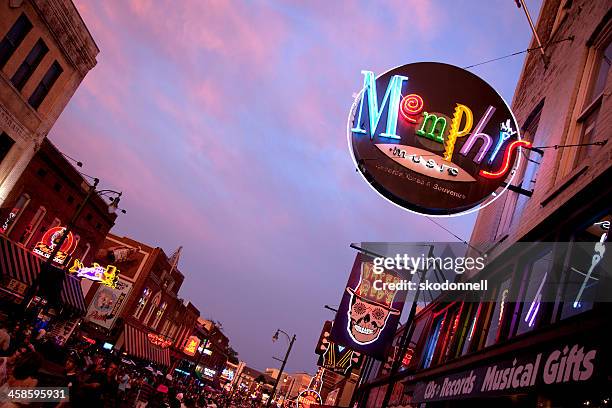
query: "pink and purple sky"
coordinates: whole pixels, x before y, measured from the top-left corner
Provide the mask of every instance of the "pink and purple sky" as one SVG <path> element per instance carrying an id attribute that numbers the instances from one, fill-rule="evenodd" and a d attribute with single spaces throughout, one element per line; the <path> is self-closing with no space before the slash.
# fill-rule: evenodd
<path id="1" fill-rule="evenodd" d="M 113 231 L 164 249 L 167 254 L 184 245 L 180 269 L 187 278 L 179 295 L 198 306 L 203 317 L 221 321 L 232 345 L 249 365 L 258 369 L 279 366 L 271 357 L 284 355 L 286 343 L 270 341 L 277 327 L 298 336 L 287 367 L 291 371 L 315 371 L 314 347 L 324 320 L 334 318 L 322 305 L 339 303 L 354 256 L 350 241 L 454 241 L 452 236 L 424 218 L 399 209 L 377 196 L 355 171 L 348 149 L 345 125 L 353 94 L 362 86 L 362 68 L 378 73 L 409 62 L 438 61 L 465 66 L 525 49 L 532 35 L 524 15 L 513 0 L 450 1 L 446 0 L 346 1 L 235 1 L 74 0 L 99 47 L 98 65 L 90 72 L 49 136 L 64 152 L 86 163 L 83 170 L 102 179 L 102 187 L 123 190 L 122 206 L 129 212 L 119 217 Z M 522 66 L 522 55 L 472 69 L 510 101 Z M 474 220 L 473 215 L 438 221 L 462 237 L 468 240 Z M 541 0 L 526 1 L 536 19 Z"/>

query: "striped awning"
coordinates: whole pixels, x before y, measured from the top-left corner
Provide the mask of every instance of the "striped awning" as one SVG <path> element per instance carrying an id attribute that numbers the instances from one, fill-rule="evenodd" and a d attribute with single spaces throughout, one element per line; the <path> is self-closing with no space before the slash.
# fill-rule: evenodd
<path id="1" fill-rule="evenodd" d="M 62 289 L 61 294 L 61 300 L 64 305 L 69 307 L 80 313 L 85 314 L 87 310 L 80 282 L 80 280 L 71 275 L 67 275 L 64 280 Z"/>
<path id="2" fill-rule="evenodd" d="M 41 272 L 42 260 L 25 248 L 12 241 L 4 237 L 0 237 L 0 268 L 2 275 L 7 276 L 18 281 L 22 284 L 30 286 Z M 87 309 L 79 279 L 71 275 L 66 275 L 63 281 L 60 296 L 63 305 L 80 313 L 85 314 Z M 23 297 L 23 293 L 15 293 L 16 296 Z"/>
<path id="3" fill-rule="evenodd" d="M 141 359 L 147 360 L 156 363 L 169 367 L 170 365 L 170 354 L 168 348 L 162 348 L 152 344 L 149 340 L 146 332 L 130 325 L 131 324 L 124 324 L 125 336 L 125 351 L 129 354 Z"/>
<path id="4" fill-rule="evenodd" d="M 24 248 L 4 237 L 0 237 L 0 269 L 3 274 L 15 279 L 29 286 L 40 273 L 41 265 L 39 258 Z"/>

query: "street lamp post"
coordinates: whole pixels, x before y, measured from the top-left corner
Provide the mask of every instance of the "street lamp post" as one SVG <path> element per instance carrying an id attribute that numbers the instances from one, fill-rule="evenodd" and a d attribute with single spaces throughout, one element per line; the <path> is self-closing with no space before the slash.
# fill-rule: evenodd
<path id="1" fill-rule="evenodd" d="M 89 188 L 88 192 L 67 224 L 58 241 L 55 245 L 50 255 L 45 261 L 42 266 L 42 269 L 50 273 L 50 268 L 55 258 L 72 230 L 75 226 L 77 221 L 83 210 L 93 195 L 97 192 L 99 195 L 108 194 L 116 194 L 117 196 L 113 198 L 108 210 L 111 215 L 117 211 L 122 192 L 107 189 L 105 190 L 95 190 L 99 183 L 99 178 L 93 178 L 93 184 Z M 24 301 L 25 308 L 24 311 L 28 308 L 30 303 L 37 293 L 40 279 L 40 275 L 35 277 L 33 284 L 31 285 L 30 296 L 27 296 L 28 301 Z M 125 213 L 125 210 L 120 210 L 124 213 Z"/>
<path id="2" fill-rule="evenodd" d="M 296 339 L 295 333 L 291 338 L 285 331 L 278 329 L 277 330 L 272 339 L 274 341 L 278 340 L 279 332 L 285 335 L 289 341 L 289 345 L 284 358 L 277 377 L 270 397 L 267 402 L 266 407 L 270 407 L 272 401 L 274 397 L 281 377 L 294 343 Z"/>
<path id="3" fill-rule="evenodd" d="M 90 187 L 87 194 L 80 204 L 65 228 L 59 240 L 55 246 L 51 254 L 45 263 L 45 267 L 49 267 L 52 263 L 55 257 L 61 248 L 71 231 L 74 227 L 78 218 L 94 193 L 102 194 L 103 193 L 112 193 L 117 194 L 117 197 L 113 199 L 112 203 L 109 207 L 109 212 L 114 213 L 118 208 L 118 204 L 123 193 L 112 190 L 104 190 L 96 191 L 96 188 L 99 182 L 99 178 L 94 178 L 94 183 Z"/>

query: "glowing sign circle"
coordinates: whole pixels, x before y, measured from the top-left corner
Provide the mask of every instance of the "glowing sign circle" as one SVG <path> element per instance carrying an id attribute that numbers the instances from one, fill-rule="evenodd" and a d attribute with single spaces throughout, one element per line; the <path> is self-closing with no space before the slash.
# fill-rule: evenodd
<path id="1" fill-rule="evenodd" d="M 521 149 L 531 147 L 531 143 L 521 140 L 519 127 L 509 106 L 491 86 L 473 73 L 452 65 L 430 62 L 420 62 L 401 66 L 375 77 L 370 71 L 362 71 L 363 87 L 355 99 L 350 111 L 347 125 L 348 141 L 356 168 L 375 191 L 394 204 L 411 212 L 429 216 L 450 216 L 467 214 L 490 204 L 506 190 L 520 165 Z"/>

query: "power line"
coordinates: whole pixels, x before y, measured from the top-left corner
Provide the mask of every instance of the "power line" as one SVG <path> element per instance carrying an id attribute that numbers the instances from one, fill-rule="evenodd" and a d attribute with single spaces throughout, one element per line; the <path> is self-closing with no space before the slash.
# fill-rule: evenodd
<path id="1" fill-rule="evenodd" d="M 566 38 L 555 41 L 553 41 L 541 46 L 530 48 L 503 56 L 488 60 L 478 63 L 463 67 L 463 69 L 468 69 L 486 64 L 504 59 L 525 53 L 540 49 L 546 48 L 547 46 L 556 44 L 561 42 L 568 41 L 573 41 L 575 36 L 571 36 Z"/>
<path id="2" fill-rule="evenodd" d="M 429 217 L 424 217 L 435 224 L 439 227 L 447 232 L 463 243 L 477 252 L 482 255 L 484 253 L 481 251 L 477 248 L 471 245 L 465 240 L 457 235 L 453 232 L 439 223 L 433 219 Z"/>

